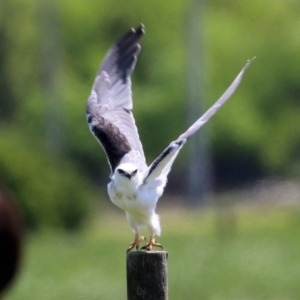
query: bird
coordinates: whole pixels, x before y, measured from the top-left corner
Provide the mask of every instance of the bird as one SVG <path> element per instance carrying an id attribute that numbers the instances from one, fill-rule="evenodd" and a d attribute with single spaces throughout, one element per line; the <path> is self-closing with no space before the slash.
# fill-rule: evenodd
<path id="1" fill-rule="evenodd" d="M 142 24 L 136 28 L 132 28 L 115 43 L 108 51 L 97 73 L 87 102 L 86 115 L 90 131 L 104 149 L 111 170 L 110 181 L 107 186 L 109 198 L 116 206 L 125 211 L 129 225 L 134 234 L 134 239 L 130 244 L 127 253 L 133 249 L 149 251 L 156 247 L 162 248 L 161 244 L 156 241 L 156 236 L 160 236 L 161 232 L 159 216 L 155 213 L 158 199 L 162 196 L 167 181 L 167 177 L 180 150 L 191 136 L 195 134 L 219 109 L 225 103 L 238 87 L 251 60 L 247 61 L 245 65 L 229 87 L 214 105 L 210 108 L 183 133 L 175 140 L 171 142 L 151 164 L 147 165 L 143 149 L 132 112 L 133 106 L 131 84 L 131 75 L 134 69 L 141 49 L 140 42 L 145 33 L 145 28 Z M 139 233 L 143 229 L 149 230 L 150 237 L 148 241 Z M 143 247 L 139 248 L 142 241 L 146 243 Z"/>

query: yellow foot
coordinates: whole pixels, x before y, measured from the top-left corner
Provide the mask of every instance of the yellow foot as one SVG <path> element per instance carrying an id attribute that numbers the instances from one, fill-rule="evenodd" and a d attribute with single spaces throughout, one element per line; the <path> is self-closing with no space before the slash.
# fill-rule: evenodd
<path id="1" fill-rule="evenodd" d="M 140 236 L 136 235 L 134 240 L 130 245 L 126 252 L 132 251 L 131 250 L 135 247 L 137 251 L 139 248 L 139 243 L 142 241 L 146 241 L 146 238 L 144 236 Z"/>
<path id="2" fill-rule="evenodd" d="M 152 247 L 161 247 L 159 248 L 163 249 L 162 245 L 156 242 L 156 241 L 153 236 L 151 236 L 149 242 L 139 250 L 144 250 L 148 251 L 152 250 Z"/>

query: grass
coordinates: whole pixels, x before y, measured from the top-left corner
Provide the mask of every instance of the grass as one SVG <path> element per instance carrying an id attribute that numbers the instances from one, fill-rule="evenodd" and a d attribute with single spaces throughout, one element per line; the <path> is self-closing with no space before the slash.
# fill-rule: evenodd
<path id="1" fill-rule="evenodd" d="M 169 300 L 193 299 L 231 299 L 300 299 L 300 208 L 294 206 L 286 207 L 277 205 L 267 206 L 256 206 L 214 210 L 196 211 L 177 209 L 171 210 L 159 209 L 163 231 L 159 241 L 169 253 Z M 28 299 L 33 300 L 87 300 L 126 299 L 125 249 L 133 237 L 123 213 L 110 212 L 101 216 L 79 233 L 67 234 L 56 232 L 46 232 L 27 236 L 24 265 L 15 286 L 10 290 L 5 299 L 10 300 Z"/>

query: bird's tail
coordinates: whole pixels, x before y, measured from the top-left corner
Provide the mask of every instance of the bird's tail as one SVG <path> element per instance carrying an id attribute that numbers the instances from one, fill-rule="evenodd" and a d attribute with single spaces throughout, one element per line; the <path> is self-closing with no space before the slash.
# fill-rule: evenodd
<path id="1" fill-rule="evenodd" d="M 151 227 L 153 228 L 151 228 L 153 232 L 153 234 L 160 236 L 161 234 L 160 222 L 159 217 L 158 215 L 154 213 L 151 217 Z"/>

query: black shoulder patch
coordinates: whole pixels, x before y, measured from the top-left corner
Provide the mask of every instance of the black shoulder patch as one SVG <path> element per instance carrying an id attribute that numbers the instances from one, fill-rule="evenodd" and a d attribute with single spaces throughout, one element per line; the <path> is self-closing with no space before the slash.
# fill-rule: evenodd
<path id="1" fill-rule="evenodd" d="M 113 172 L 120 162 L 124 155 L 131 151 L 130 145 L 127 139 L 124 134 L 122 134 L 118 128 L 101 116 L 98 120 L 98 124 L 92 127 L 92 132 L 99 142 L 100 142 L 104 149 L 108 158 L 112 171 Z"/>

